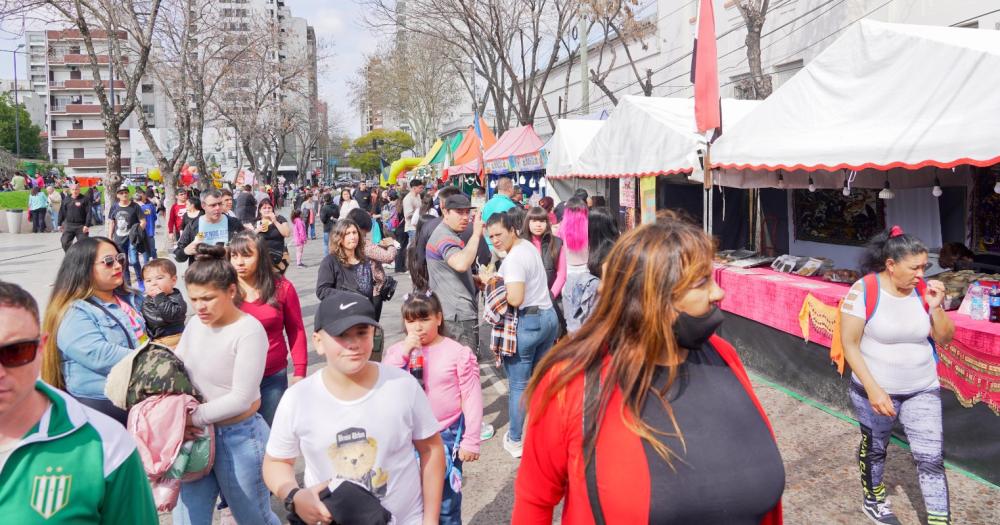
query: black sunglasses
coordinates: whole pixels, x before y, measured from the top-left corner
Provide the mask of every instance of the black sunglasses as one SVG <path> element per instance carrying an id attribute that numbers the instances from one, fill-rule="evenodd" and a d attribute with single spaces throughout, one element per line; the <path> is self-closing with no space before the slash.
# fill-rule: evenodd
<path id="1" fill-rule="evenodd" d="M 22 341 L 8 344 L 0 347 L 0 365 L 7 368 L 19 367 L 31 363 L 35 358 L 40 342 L 39 338 L 34 340 Z"/>
<path id="2" fill-rule="evenodd" d="M 108 255 L 96 262 L 101 263 L 110 268 L 115 264 L 116 260 L 119 264 L 124 265 L 126 261 L 127 257 L 125 253 L 120 253 L 114 256 Z"/>

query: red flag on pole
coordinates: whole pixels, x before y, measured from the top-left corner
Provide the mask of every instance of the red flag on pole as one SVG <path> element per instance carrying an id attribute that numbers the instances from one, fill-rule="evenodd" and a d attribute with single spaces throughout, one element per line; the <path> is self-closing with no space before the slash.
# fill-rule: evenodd
<path id="1" fill-rule="evenodd" d="M 697 28 L 692 59 L 691 78 L 695 88 L 695 118 L 698 131 L 702 134 L 714 129 L 717 135 L 721 133 L 721 104 L 718 71 L 718 61 L 713 0 L 700 0 Z"/>

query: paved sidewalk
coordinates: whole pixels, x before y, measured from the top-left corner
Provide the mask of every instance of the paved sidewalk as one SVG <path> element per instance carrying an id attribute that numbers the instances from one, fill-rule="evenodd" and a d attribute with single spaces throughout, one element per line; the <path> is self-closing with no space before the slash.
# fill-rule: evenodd
<path id="1" fill-rule="evenodd" d="M 793 398 L 780 389 L 758 380 L 755 388 L 773 424 L 786 469 L 786 490 L 783 498 L 785 522 L 789 524 L 851 524 L 869 523 L 860 511 L 861 491 L 855 452 L 860 436 L 856 426 Z M 501 438 L 507 427 L 506 382 L 491 365 L 483 365 L 485 419 L 496 427 L 496 437 L 483 444 L 481 460 L 465 466 L 463 513 L 465 523 L 489 525 L 509 523 L 513 502 L 513 484 L 518 463 L 502 449 Z M 0 279 L 17 282 L 28 289 L 44 307 L 62 257 L 58 234 L 0 234 Z M 1000 524 L 1000 488 L 980 482 L 949 468 L 948 475 L 954 524 Z M 925 519 L 915 468 L 908 452 L 893 444 L 890 448 L 885 480 L 896 511 L 904 525 L 922 523 Z M 316 274 L 323 252 L 320 239 L 307 244 L 304 269 L 291 267 L 287 273 L 299 292 L 307 329 L 311 330 L 318 301 L 315 296 Z M 393 275 L 400 282 L 396 298 L 384 306 L 382 322 L 387 345 L 401 339 L 402 330 L 399 309 L 402 297 L 411 288 L 407 275 Z M 310 344 L 309 373 L 321 368 L 322 358 L 313 352 Z M 272 498 L 273 508 L 284 521 L 284 513 L 279 503 Z M 172 523 L 168 515 L 162 515 L 161 524 Z"/>

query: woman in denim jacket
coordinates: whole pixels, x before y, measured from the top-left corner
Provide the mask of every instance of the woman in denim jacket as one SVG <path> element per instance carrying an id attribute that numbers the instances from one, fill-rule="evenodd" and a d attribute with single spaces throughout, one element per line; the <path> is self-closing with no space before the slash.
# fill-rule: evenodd
<path id="1" fill-rule="evenodd" d="M 107 376 L 113 366 L 129 353 L 143 345 L 147 339 L 145 323 L 141 315 L 142 297 L 127 287 L 123 280 L 124 255 L 110 239 L 103 237 L 88 237 L 69 247 L 58 273 L 43 322 L 44 333 L 53 334 L 46 340 L 42 375 L 46 382 L 69 393 L 82 403 L 126 424 L 126 412 L 114 406 L 106 397 L 104 391 Z"/>

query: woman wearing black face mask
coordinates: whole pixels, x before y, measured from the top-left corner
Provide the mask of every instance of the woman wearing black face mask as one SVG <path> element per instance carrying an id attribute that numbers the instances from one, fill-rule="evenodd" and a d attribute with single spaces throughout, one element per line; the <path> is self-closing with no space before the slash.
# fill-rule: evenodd
<path id="1" fill-rule="evenodd" d="M 622 237 L 607 256 L 600 296 L 592 315 L 578 331 L 557 344 L 541 362 L 525 396 L 529 401 L 523 454 L 515 488 L 514 523 L 550 523 L 555 505 L 564 500 L 562 523 L 741 524 L 780 524 L 785 472 L 771 429 L 733 347 L 714 334 L 724 319 L 716 304 L 725 295 L 712 278 L 713 241 L 698 227 L 663 212 L 655 224 L 641 226 Z"/>

